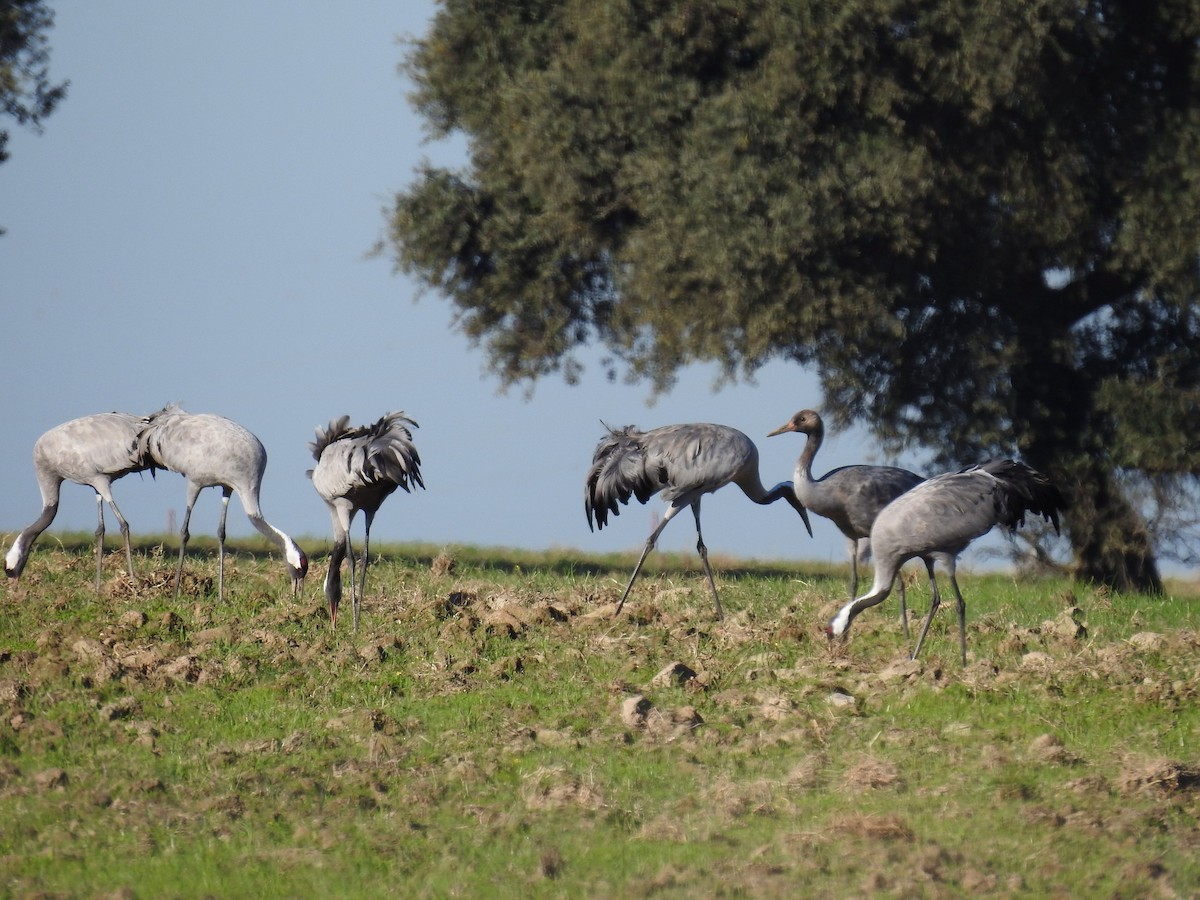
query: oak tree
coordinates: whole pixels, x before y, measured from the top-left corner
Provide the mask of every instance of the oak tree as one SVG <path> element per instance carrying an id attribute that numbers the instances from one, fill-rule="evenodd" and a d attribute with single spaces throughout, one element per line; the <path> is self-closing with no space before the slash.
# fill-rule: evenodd
<path id="1" fill-rule="evenodd" d="M 1180 522 L 1195 501 L 1200 445 L 1193 436 L 1200 407 L 1200 51 L 1200 5 L 1194 0 L 1031 0 L 1019 4 L 952 0 L 445 0 L 428 33 L 411 45 L 406 61 L 416 104 L 433 137 L 465 134 L 471 155 L 464 171 L 426 166 L 394 202 L 389 231 L 397 265 L 450 299 L 460 329 L 486 348 L 490 366 L 506 384 L 554 374 L 580 379 L 585 348 L 604 347 L 603 369 L 667 388 L 682 366 L 716 360 L 730 377 L 748 376 L 768 360 L 782 358 L 816 370 L 837 425 L 863 420 L 887 447 L 922 445 L 944 468 L 1015 451 L 1057 480 L 1072 505 L 1066 521 L 1078 575 L 1121 589 L 1160 590 L 1157 553 L 1177 553 Z"/>

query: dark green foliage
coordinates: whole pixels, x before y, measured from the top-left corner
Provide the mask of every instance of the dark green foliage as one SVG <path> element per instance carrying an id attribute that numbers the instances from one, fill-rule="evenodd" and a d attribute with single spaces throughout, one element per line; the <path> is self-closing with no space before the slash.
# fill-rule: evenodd
<path id="1" fill-rule="evenodd" d="M 39 128 L 43 118 L 49 115 L 66 93 L 67 83 L 54 85 L 49 82 L 46 32 L 53 26 L 53 12 L 40 0 L 0 0 L 0 117 L 10 117 L 19 124 Z M 7 146 L 9 135 L 7 130 L 0 128 L 0 164 L 8 160 Z"/>
<path id="2" fill-rule="evenodd" d="M 600 344 L 607 374 L 644 378 L 663 390 L 687 362 L 715 359 L 735 378 L 776 357 L 816 367 L 835 426 L 863 418 L 888 446 L 923 444 L 944 467 L 1015 451 L 1062 483 L 1075 509 L 1067 524 L 1080 573 L 1114 586 L 1159 589 L 1153 542 L 1137 500 L 1122 488 L 1128 471 L 1193 481 L 1198 446 L 1180 428 L 1196 407 L 1197 241 L 1200 226 L 1200 93 L 1197 89 L 1200 9 L 1194 2 L 1040 0 L 1019 5 L 853 0 L 844 3 L 593 0 L 488 3 L 450 0 L 407 58 L 417 103 L 435 137 L 461 131 L 470 139 L 471 165 L 465 173 L 428 168 L 396 199 L 391 234 L 398 265 L 450 297 L 460 328 L 487 348 L 491 366 L 505 383 L 582 375 L 581 350 Z M 1173 435 L 1159 450 L 1143 434 Z M 1117 414 L 1129 402 L 1141 411 L 1136 418 Z"/>
<path id="3" fill-rule="evenodd" d="M 51 85 L 48 74 L 48 54 L 46 32 L 53 26 L 53 12 L 40 0 L 0 0 L 0 113 L 23 125 L 39 126 L 42 119 L 50 114 L 66 92 L 66 83 Z M 0 163 L 9 158 L 6 149 L 8 132 L 0 129 Z"/>

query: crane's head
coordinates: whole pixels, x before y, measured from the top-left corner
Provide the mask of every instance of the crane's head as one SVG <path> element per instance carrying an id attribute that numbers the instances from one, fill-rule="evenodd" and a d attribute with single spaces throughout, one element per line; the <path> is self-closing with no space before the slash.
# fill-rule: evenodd
<path id="1" fill-rule="evenodd" d="M 304 579 L 307 573 L 309 564 L 306 556 L 299 546 L 289 538 L 285 543 L 285 554 L 286 564 L 290 572 L 292 581 L 292 596 L 296 597 L 299 593 Z"/>
<path id="2" fill-rule="evenodd" d="M 767 435 L 774 436 L 788 432 L 793 432 L 816 436 L 823 435 L 824 427 L 821 417 L 815 410 L 805 409 L 796 413 L 784 424 Z"/>

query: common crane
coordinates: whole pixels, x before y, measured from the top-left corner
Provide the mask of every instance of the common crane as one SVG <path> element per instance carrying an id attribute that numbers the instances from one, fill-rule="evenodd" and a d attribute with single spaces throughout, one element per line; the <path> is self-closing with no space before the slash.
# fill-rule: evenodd
<path id="1" fill-rule="evenodd" d="M 1002 458 L 930 478 L 899 497 L 878 514 L 870 535 L 875 561 L 874 583 L 869 593 L 844 605 L 825 629 L 830 638 L 843 636 L 860 612 L 885 600 L 901 565 L 910 558 L 920 557 L 941 563 L 947 572 L 957 603 L 962 665 L 966 665 L 965 603 L 956 580 L 956 558 L 970 543 L 999 524 L 1011 532 L 1023 523 L 1027 511 L 1041 516 L 1059 530 L 1059 514 L 1066 506 L 1063 495 L 1045 475 L 1022 463 Z M 933 580 L 931 604 L 911 657 L 916 660 L 941 598 Z"/>
<path id="2" fill-rule="evenodd" d="M 922 476 L 900 467 L 857 464 L 835 468 L 816 480 L 812 474 L 812 464 L 825 436 L 825 427 L 820 415 L 814 410 L 804 408 L 767 436 L 793 432 L 807 435 L 807 440 L 795 466 L 794 489 L 797 497 L 807 509 L 832 521 L 846 538 L 851 571 L 849 599 L 857 597 L 859 555 L 870 548 L 869 539 L 871 528 L 880 511 L 897 497 L 923 481 Z M 902 579 L 899 584 L 900 617 L 905 638 L 909 635 L 904 584 Z M 932 568 L 929 568 L 931 583 L 933 578 Z"/>
<path id="3" fill-rule="evenodd" d="M 718 620 L 724 617 L 701 531 L 700 512 L 702 496 L 733 482 L 754 502 L 765 505 L 784 499 L 799 513 L 811 537 L 811 527 L 804 505 L 797 499 L 790 482 L 782 482 L 767 490 L 760 479 L 758 450 L 750 438 L 736 428 L 715 424 L 678 424 L 643 432 L 632 426 L 609 430 L 597 445 L 585 485 L 585 512 L 590 528 L 601 529 L 608 523 L 608 514 L 619 515 L 619 504 L 628 503 L 632 494 L 643 504 L 659 492 L 670 504 L 664 516 L 651 533 L 614 613 L 618 615 L 651 549 L 670 520 L 684 508 L 691 507 L 696 521 L 697 547 L 713 596 Z"/>
<path id="4" fill-rule="evenodd" d="M 118 521 L 124 542 L 128 573 L 133 578 L 133 566 L 128 523 L 118 508 L 111 491 L 112 482 L 131 472 L 143 471 L 150 466 L 138 453 L 137 436 L 140 428 L 147 422 L 147 418 L 121 412 L 110 412 L 81 417 L 56 426 L 39 437 L 33 448 L 34 469 L 42 499 L 41 515 L 17 535 L 5 558 L 5 571 L 8 578 L 19 579 L 36 539 L 53 521 L 58 511 L 61 484 L 65 480 L 92 487 L 96 494 L 98 522 L 96 532 L 96 591 L 100 592 L 105 528 L 103 502 L 107 501 Z"/>
<path id="5" fill-rule="evenodd" d="M 137 436 L 139 451 L 152 465 L 182 474 L 187 480 L 186 508 L 180 535 L 180 548 L 175 581 L 175 596 L 179 593 L 192 509 L 201 490 L 207 487 L 219 487 L 222 492 L 221 511 L 217 533 L 219 545 L 218 585 L 219 599 L 223 600 L 225 525 L 229 500 L 232 492 L 237 491 L 247 516 L 256 529 L 273 542 L 282 553 L 292 581 L 292 595 L 296 596 L 308 568 L 308 559 L 295 541 L 264 518 L 260 508 L 260 488 L 268 456 L 260 440 L 247 429 L 225 417 L 213 414 L 191 414 L 173 404 L 151 415 Z"/>
<path id="6" fill-rule="evenodd" d="M 420 469 L 420 457 L 413 443 L 410 428 L 419 426 L 402 412 L 391 412 L 369 426 L 350 428 L 348 415 L 331 421 L 326 429 L 316 428 L 316 439 L 308 444 L 318 464 L 308 474 L 316 490 L 326 503 L 331 515 L 335 540 L 324 585 L 325 595 L 329 605 L 331 627 L 335 625 L 342 593 L 341 562 L 349 556 L 354 631 L 358 628 L 359 610 L 365 586 L 369 555 L 369 533 L 374 518 L 384 500 L 399 487 L 409 493 L 413 485 L 424 487 Z M 361 564 L 361 581 L 356 580 L 354 555 L 349 534 L 353 518 L 360 509 L 365 515 L 364 543 Z"/>

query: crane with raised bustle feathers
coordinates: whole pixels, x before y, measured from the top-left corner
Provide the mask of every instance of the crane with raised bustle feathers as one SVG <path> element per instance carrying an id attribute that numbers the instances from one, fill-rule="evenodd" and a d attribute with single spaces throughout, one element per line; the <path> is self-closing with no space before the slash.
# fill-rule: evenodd
<path id="1" fill-rule="evenodd" d="M 230 495 L 236 490 L 250 523 L 282 552 L 292 583 L 292 595 L 296 595 L 309 567 L 307 557 L 293 539 L 264 519 L 260 506 L 260 489 L 267 461 L 266 451 L 260 440 L 244 427 L 221 415 L 188 413 L 175 403 L 151 415 L 137 436 L 139 455 L 156 467 L 184 475 L 187 484 L 186 507 L 180 534 L 180 548 L 175 581 L 175 596 L 179 594 L 192 509 L 200 492 L 206 487 L 219 487 L 222 493 L 221 510 L 217 533 L 219 545 L 218 580 L 219 600 L 224 600 L 225 526 Z"/>
<path id="2" fill-rule="evenodd" d="M 870 531 L 880 511 L 899 496 L 924 481 L 922 476 L 900 467 L 869 465 L 848 465 L 831 470 L 819 479 L 813 479 L 812 465 L 826 435 L 822 417 L 814 410 L 804 408 L 767 436 L 793 432 L 806 435 L 806 443 L 795 465 L 794 488 L 797 498 L 811 511 L 832 521 L 846 538 L 851 571 L 849 599 L 856 599 L 858 587 L 858 565 L 860 553 L 868 549 Z M 900 615 L 904 636 L 909 638 L 909 631 L 904 584 L 902 578 L 899 583 Z M 931 585 L 933 581 L 932 563 L 927 563 Z"/>
<path id="3" fill-rule="evenodd" d="M 1010 532 L 1023 524 L 1027 511 L 1041 516 L 1059 531 L 1059 515 L 1066 505 L 1063 495 L 1045 475 L 1022 463 L 1009 459 L 999 459 L 967 467 L 959 471 L 932 477 L 903 494 L 881 511 L 873 526 L 870 537 L 875 560 L 875 580 L 869 593 L 844 605 L 825 629 L 830 638 L 844 636 L 855 618 L 866 609 L 885 600 L 902 563 L 917 556 L 926 560 L 932 574 L 932 562 L 940 562 L 947 572 L 957 603 L 961 659 L 966 666 L 965 603 L 956 579 L 956 558 L 970 543 L 1000 525 Z M 932 584 L 931 604 L 910 659 L 916 660 L 940 601 L 936 580 Z"/>
<path id="4" fill-rule="evenodd" d="M 56 426 L 39 437 L 33 448 L 34 469 L 43 503 L 40 517 L 19 533 L 5 557 L 5 571 L 8 578 L 19 579 L 36 539 L 53 522 L 58 510 L 61 485 L 66 480 L 91 487 L 96 493 L 98 523 L 96 531 L 96 591 L 100 592 L 105 528 L 103 502 L 108 503 L 119 524 L 124 543 L 128 573 L 133 578 L 133 564 L 128 523 L 118 508 L 111 491 L 112 482 L 130 473 L 147 470 L 151 466 L 137 451 L 137 434 L 148 418 L 121 412 L 110 412 L 81 417 Z"/>
<path id="5" fill-rule="evenodd" d="M 619 614 L 647 557 L 667 523 L 684 508 L 692 508 L 697 530 L 697 547 L 715 603 L 717 620 L 724 617 L 701 530 L 700 513 L 702 496 L 733 482 L 753 501 L 765 506 L 783 498 L 799 513 L 811 537 L 812 531 L 804 505 L 796 498 L 791 482 L 781 482 L 767 490 L 760 479 L 758 449 L 748 436 L 733 427 L 715 424 L 681 424 L 662 427 L 643 432 L 632 426 L 609 430 L 597 445 L 585 483 L 585 512 L 590 529 L 601 529 L 608 523 L 608 514 L 619 515 L 619 504 L 626 504 L 633 495 L 643 504 L 659 492 L 670 505 L 660 522 L 651 533 L 614 613 Z"/>
<path id="6" fill-rule="evenodd" d="M 421 460 L 413 443 L 410 428 L 420 427 L 402 412 L 391 412 L 369 426 L 350 428 L 348 415 L 331 421 L 326 429 L 316 428 L 316 439 L 308 445 L 318 463 L 308 474 L 316 490 L 329 507 L 335 539 L 324 584 L 325 595 L 329 606 L 331 628 L 335 625 L 342 592 L 341 563 L 348 555 L 351 578 L 353 626 L 357 632 L 361 600 L 365 587 L 369 553 L 369 533 L 374 518 L 384 500 L 399 488 L 409 493 L 413 485 L 425 488 L 420 469 Z M 354 555 L 349 536 L 352 521 L 358 509 L 364 511 L 365 527 L 360 581 L 356 580 Z"/>

